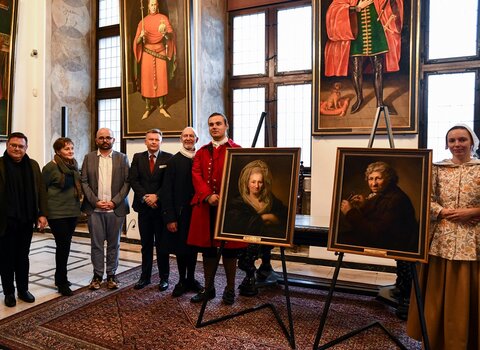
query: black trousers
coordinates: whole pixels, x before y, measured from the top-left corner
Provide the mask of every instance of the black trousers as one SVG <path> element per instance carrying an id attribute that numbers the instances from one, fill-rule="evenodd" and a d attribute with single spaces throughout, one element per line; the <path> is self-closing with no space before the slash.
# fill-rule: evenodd
<path id="1" fill-rule="evenodd" d="M 153 248 L 156 247 L 157 262 L 160 279 L 168 279 L 169 275 L 169 254 L 162 250 L 160 246 L 161 238 L 164 226 L 160 210 L 150 210 L 146 211 L 138 212 L 138 222 L 141 241 L 142 265 L 142 273 L 141 278 L 150 281 L 151 277 L 153 261 Z"/>
<path id="2" fill-rule="evenodd" d="M 77 222 L 77 217 L 67 217 L 69 218 L 49 219 L 48 222 L 55 239 L 56 245 L 56 249 L 55 260 L 56 264 L 55 279 L 55 284 L 58 286 L 62 286 L 68 284 L 67 271 L 67 267 L 71 244 L 73 234 L 75 230 Z"/>
<path id="3" fill-rule="evenodd" d="M 19 293 L 28 291 L 29 267 L 29 254 L 33 233 L 33 222 L 23 222 L 12 218 L 8 218 L 4 237 L 0 237 L 0 274 L 4 295 L 15 293 L 14 279 Z"/>

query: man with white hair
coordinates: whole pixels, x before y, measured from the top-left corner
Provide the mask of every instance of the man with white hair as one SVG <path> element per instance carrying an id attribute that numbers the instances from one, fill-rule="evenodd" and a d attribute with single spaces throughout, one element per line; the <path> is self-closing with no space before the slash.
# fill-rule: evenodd
<path id="1" fill-rule="evenodd" d="M 186 127 L 182 132 L 180 139 L 182 145 L 180 151 L 173 156 L 168 162 L 162 188 L 162 212 L 163 220 L 166 224 L 165 231 L 163 237 L 165 240 L 161 246 L 168 248 L 168 252 L 176 255 L 179 274 L 179 280 L 172 293 L 172 297 L 178 297 L 187 292 L 193 292 L 198 293 L 204 288 L 195 278 L 194 274 L 197 260 L 197 249 L 187 244 L 187 240 L 190 223 L 192 209 L 190 203 L 194 194 L 194 189 L 192 181 L 192 168 L 193 160 L 196 151 L 195 146 L 198 140 L 197 132 L 191 127 Z"/>

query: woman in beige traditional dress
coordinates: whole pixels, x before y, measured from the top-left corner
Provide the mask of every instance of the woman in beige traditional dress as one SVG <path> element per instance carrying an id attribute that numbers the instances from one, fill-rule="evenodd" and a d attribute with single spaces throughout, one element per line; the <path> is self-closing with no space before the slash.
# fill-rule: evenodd
<path id="1" fill-rule="evenodd" d="M 446 133 L 446 146 L 452 154 L 452 158 L 434 164 L 432 178 L 430 241 L 429 262 L 420 267 L 420 285 L 424 307 L 426 325 L 430 346 L 434 350 L 480 349 L 480 328 L 479 324 L 480 306 L 480 223 L 480 161 L 473 156 L 480 140 L 467 125 L 456 125 Z M 415 339 L 421 340 L 421 331 L 415 298 L 412 293 L 407 329 L 408 334 Z"/>

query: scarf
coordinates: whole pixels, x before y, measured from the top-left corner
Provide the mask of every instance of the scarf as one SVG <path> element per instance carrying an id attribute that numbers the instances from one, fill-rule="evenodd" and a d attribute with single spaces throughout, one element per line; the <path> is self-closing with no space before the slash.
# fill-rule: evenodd
<path id="1" fill-rule="evenodd" d="M 7 210 L 7 216 L 18 219 L 25 222 L 34 222 L 38 215 L 38 205 L 36 202 L 36 189 L 33 171 L 30 159 L 26 153 L 20 162 L 14 162 L 5 150 L 4 156 L 6 175 L 6 195 L 9 204 Z"/>
<path id="2" fill-rule="evenodd" d="M 72 176 L 74 181 L 74 197 L 79 200 L 83 199 L 82 198 L 82 191 L 81 187 L 80 174 L 78 168 L 78 163 L 74 158 L 70 160 L 70 159 L 63 158 L 55 153 L 54 160 L 58 167 L 61 174 L 60 182 L 60 186 L 63 188 L 65 185 L 65 180 L 66 176 Z"/>
<path id="3" fill-rule="evenodd" d="M 195 149 L 191 150 L 187 150 L 182 144 L 182 146 L 179 152 L 186 157 L 190 159 L 193 159 L 195 155 L 196 151 Z"/>

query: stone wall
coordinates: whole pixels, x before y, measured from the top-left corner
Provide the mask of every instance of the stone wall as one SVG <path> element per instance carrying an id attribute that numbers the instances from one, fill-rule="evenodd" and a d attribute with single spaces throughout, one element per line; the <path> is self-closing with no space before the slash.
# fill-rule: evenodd
<path id="1" fill-rule="evenodd" d="M 46 108 L 52 112 L 46 116 L 51 118 L 50 135 L 46 134 L 47 146 L 47 153 L 54 141 L 61 136 L 61 107 L 66 105 L 68 112 L 68 136 L 74 141 L 76 150 L 76 157 L 79 162 L 83 161 L 83 157 L 90 149 L 91 122 L 93 113 L 92 94 L 92 64 L 91 60 L 93 27 L 93 7 L 96 1 L 90 0 L 51 0 L 51 11 L 46 12 L 51 14 L 50 25 L 50 35 L 46 35 L 48 41 L 50 39 L 51 61 L 47 63 L 46 72 L 47 70 L 46 81 L 51 85 L 46 87 L 47 95 Z"/>
<path id="2" fill-rule="evenodd" d="M 208 116 L 214 112 L 226 113 L 226 48 L 225 44 L 226 40 L 227 25 L 226 2 L 223 0 L 202 0 L 198 9 L 199 13 L 199 24 L 196 28 L 197 44 L 196 79 L 195 86 L 197 86 L 197 99 L 195 115 L 196 119 L 196 125 L 201 139 L 199 145 L 203 144 L 211 140 L 208 133 L 207 120 Z"/>

